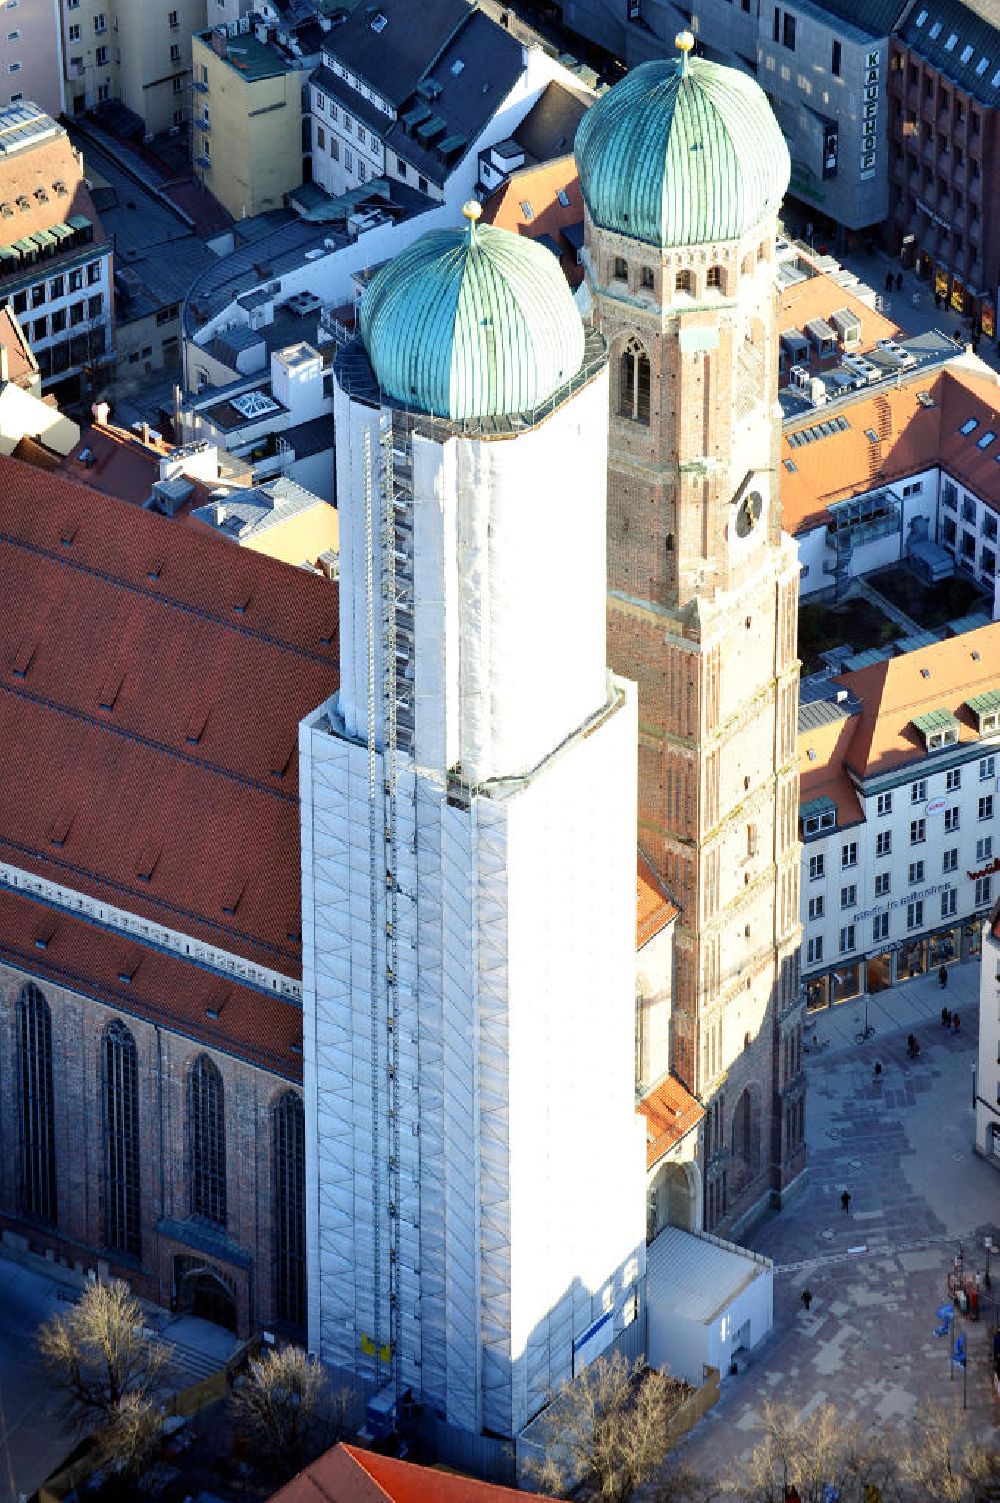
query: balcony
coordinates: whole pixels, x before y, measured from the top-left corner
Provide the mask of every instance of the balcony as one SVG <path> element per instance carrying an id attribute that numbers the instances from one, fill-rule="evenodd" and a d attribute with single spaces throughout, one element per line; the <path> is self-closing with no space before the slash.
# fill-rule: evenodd
<path id="1" fill-rule="evenodd" d="M 209 116 L 207 114 L 200 116 L 195 116 L 194 123 L 197 128 L 206 133 L 210 132 L 211 126 Z"/>

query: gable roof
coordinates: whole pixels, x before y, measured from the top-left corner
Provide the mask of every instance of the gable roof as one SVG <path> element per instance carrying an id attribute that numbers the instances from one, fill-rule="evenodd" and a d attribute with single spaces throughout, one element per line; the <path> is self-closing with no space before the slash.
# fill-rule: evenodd
<path id="1" fill-rule="evenodd" d="M 198 530 L 120 503 L 63 478 L 0 456 L 0 673 L 0 859 L 290 976 L 301 975 L 297 725 L 338 685 L 337 590 L 329 582 Z"/>
<path id="2" fill-rule="evenodd" d="M 790 442 L 792 436 L 831 418 L 833 409 L 825 407 L 809 411 L 784 426 L 781 443 L 781 490 L 783 526 L 794 534 L 826 523 L 829 504 L 894 482 L 938 464 L 1000 511 L 1000 383 L 991 375 L 958 362 L 932 375 L 918 373 L 900 385 L 858 395 L 857 399 L 837 404 L 836 413 L 846 419 L 847 426 L 806 444 Z M 995 431 L 998 439 L 986 450 L 979 449 L 978 440 L 988 431 Z M 968 435 L 958 430 L 973 418 L 977 427 Z M 878 436 L 875 444 L 866 436 L 869 428 Z"/>
<path id="3" fill-rule="evenodd" d="M 0 155 L 0 205 L 7 204 L 11 213 L 0 216 L 0 245 L 6 246 L 79 217 L 90 222 L 93 232 L 93 246 L 99 246 L 107 240 L 83 176 L 80 160 L 64 130 L 59 126 L 53 135 L 14 153 Z M 22 280 L 25 275 L 46 276 L 48 267 L 58 268 L 65 255 L 57 248 L 51 257 L 23 269 L 19 263 L 13 272 L 0 276 L 0 282 Z M 69 254 L 76 254 L 79 248 L 68 238 Z M 56 184 L 61 184 L 64 192 L 57 191 Z"/>
<path id="4" fill-rule="evenodd" d="M 702 1120 L 705 1114 L 704 1106 L 674 1076 L 668 1076 L 636 1106 L 637 1113 L 646 1118 L 647 1170 L 652 1168 L 674 1145 Z"/>
<path id="5" fill-rule="evenodd" d="M 678 916 L 679 911 L 669 897 L 651 865 L 640 850 L 637 854 L 637 914 L 636 947 L 638 951 Z"/>
<path id="6" fill-rule="evenodd" d="M 270 1503 L 458 1503 L 523 1503 L 524 1492 L 433 1468 L 425 1467 L 350 1445 L 340 1443 L 320 1457 L 272 1497 Z"/>
<path id="7" fill-rule="evenodd" d="M 960 742 L 975 742 L 979 735 L 971 717 L 961 708 L 972 695 L 1000 686 L 1000 621 L 841 676 L 841 681 L 860 699 L 862 707 L 856 728 L 844 753 L 844 763 L 861 777 L 877 775 L 926 755 L 923 739 L 913 726 L 914 717 L 940 709 L 958 717 Z"/>
<path id="8" fill-rule="evenodd" d="M 993 77 L 1000 65 L 997 43 L 998 14 L 995 0 L 974 0 L 967 4 L 957 0 L 920 0 L 920 4 L 912 4 L 899 34 L 905 44 L 963 90 L 995 109 L 997 100 Z M 987 59 L 987 67 L 980 67 L 983 58 Z"/>
<path id="9" fill-rule="evenodd" d="M 858 822 L 864 815 L 856 790 L 844 770 L 844 761 L 858 725 L 858 716 L 845 713 L 819 724 L 813 724 L 800 730 L 797 742 L 800 780 L 800 808 L 815 799 L 828 798 L 836 805 L 838 826 L 842 827 Z"/>
<path id="10" fill-rule="evenodd" d="M 583 279 L 583 268 L 577 263 L 576 248 L 562 232 L 572 226 L 582 226 L 584 206 L 574 157 L 570 154 L 552 161 L 516 170 L 485 202 L 482 221 L 544 243 L 559 256 L 560 264 L 571 286 L 577 286 Z M 565 204 L 560 201 L 560 193 L 568 200 Z"/>

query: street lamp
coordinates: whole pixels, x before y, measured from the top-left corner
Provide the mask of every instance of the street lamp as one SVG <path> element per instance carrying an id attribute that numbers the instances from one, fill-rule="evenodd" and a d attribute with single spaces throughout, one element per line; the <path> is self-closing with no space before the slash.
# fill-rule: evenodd
<path id="1" fill-rule="evenodd" d="M 984 1284 L 987 1289 L 991 1287 L 990 1264 L 990 1259 L 991 1253 L 995 1250 L 993 1241 L 991 1235 L 984 1238 L 984 1249 L 986 1253 L 986 1266 L 984 1278 Z"/>

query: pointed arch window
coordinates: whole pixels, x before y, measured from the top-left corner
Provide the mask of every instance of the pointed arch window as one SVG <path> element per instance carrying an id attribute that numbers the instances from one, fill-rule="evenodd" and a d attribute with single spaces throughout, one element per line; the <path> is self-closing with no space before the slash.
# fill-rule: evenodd
<path id="1" fill-rule="evenodd" d="M 724 278 L 724 268 L 720 265 L 714 265 L 707 268 L 706 279 L 706 286 L 709 288 L 724 290 L 725 281 Z"/>
<path id="2" fill-rule="evenodd" d="M 19 1068 L 18 1075 L 20 1206 L 22 1214 L 54 1227 L 57 1221 L 51 1016 L 49 1006 L 41 990 L 32 982 L 22 988 L 18 1003 Z"/>
<path id="3" fill-rule="evenodd" d="M 103 1080 L 105 1147 L 105 1239 L 108 1247 L 138 1258 L 141 1254 L 138 1092 L 138 1070 L 136 1046 L 132 1034 L 122 1022 L 115 1020 L 105 1030 L 103 1052 Z"/>
<path id="4" fill-rule="evenodd" d="M 189 1078 L 189 1108 L 191 1143 L 192 1214 L 223 1227 L 226 1223 L 226 1164 L 224 1090 L 222 1079 L 217 1067 L 207 1055 L 201 1055 L 195 1062 Z"/>
<path id="5" fill-rule="evenodd" d="M 292 1091 L 287 1091 L 277 1101 L 272 1109 L 275 1251 L 275 1305 L 278 1319 L 303 1327 L 306 1323 L 305 1189 L 305 1121 L 302 1100 Z"/>
<path id="6" fill-rule="evenodd" d="M 632 336 L 626 345 L 620 359 L 619 384 L 619 415 L 636 422 L 648 425 L 650 420 L 650 362 L 645 350 L 636 338 Z"/>

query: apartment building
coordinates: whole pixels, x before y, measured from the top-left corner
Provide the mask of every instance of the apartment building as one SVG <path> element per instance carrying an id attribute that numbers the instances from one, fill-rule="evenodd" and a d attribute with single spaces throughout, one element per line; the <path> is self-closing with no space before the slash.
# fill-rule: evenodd
<path id="1" fill-rule="evenodd" d="M 956 0 L 919 0 L 909 11 L 892 45 L 890 127 L 892 148 L 893 234 L 905 261 L 931 280 L 935 291 L 955 312 L 971 315 L 987 336 L 995 335 L 1000 253 L 1000 114 L 996 101 L 1000 82 L 1000 37 L 996 8 L 980 0 L 965 5 Z"/>
<path id="2" fill-rule="evenodd" d="M 764 89 L 786 138 L 792 165 L 789 195 L 850 231 L 881 223 L 889 213 L 887 115 L 889 36 L 905 8 L 904 0 L 783 0 L 702 0 L 695 10 L 663 0 L 566 0 L 562 8 L 565 25 L 606 47 L 632 65 L 669 53 L 678 30 L 690 27 L 704 56 L 750 71 Z"/>
<path id="3" fill-rule="evenodd" d="M 146 133 L 154 135 L 186 122 L 190 108 L 191 40 L 194 33 L 206 27 L 209 0 L 144 0 L 61 0 L 66 110 L 78 114 L 112 102 L 120 103 L 144 123 Z"/>
<path id="4" fill-rule="evenodd" d="M 799 720 L 799 766 L 801 785 L 803 979 L 810 1008 L 834 1004 L 980 953 L 983 920 L 997 898 L 1000 879 L 1000 623 L 995 623 L 835 678 L 812 700 L 805 685 Z"/>
<path id="5" fill-rule="evenodd" d="M 0 109 L 0 299 L 10 301 L 30 341 L 46 388 L 79 377 L 95 383 L 113 354 L 113 248 L 98 219 L 83 172 L 82 160 L 62 127 L 34 105 L 25 103 Z"/>
<path id="6" fill-rule="evenodd" d="M 0 29 L 0 107 L 30 99 L 53 117 L 63 110 L 63 72 L 59 0 L 33 0 L 30 4 L 4 7 L 6 24 Z"/>
<path id="7" fill-rule="evenodd" d="M 427 0 L 416 28 L 408 0 L 383 0 L 378 9 L 360 7 L 326 35 L 321 65 L 310 78 L 313 179 L 335 197 L 377 177 L 404 183 L 438 201 L 449 200 L 456 207 L 472 193 L 479 175 L 478 155 L 483 147 L 512 134 L 553 78 L 572 86 L 575 78 L 538 48 L 526 49 L 486 14 L 462 0 Z"/>
<path id="8" fill-rule="evenodd" d="M 303 182 L 302 125 L 302 73 L 292 68 L 277 47 L 259 40 L 252 32 L 231 31 L 221 25 L 193 37 L 193 72 L 194 102 L 192 134 L 193 159 L 197 177 L 234 218 L 245 218 L 282 206 L 290 192 Z"/>

